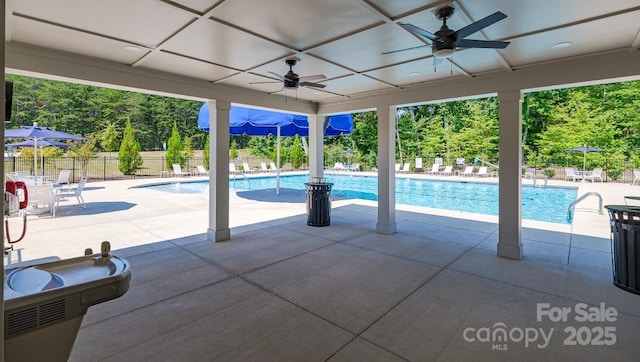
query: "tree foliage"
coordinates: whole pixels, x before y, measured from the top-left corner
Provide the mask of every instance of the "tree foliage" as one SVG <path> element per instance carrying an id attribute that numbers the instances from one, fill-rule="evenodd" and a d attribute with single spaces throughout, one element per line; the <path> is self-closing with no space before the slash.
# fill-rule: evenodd
<path id="1" fill-rule="evenodd" d="M 134 175 L 142 165 L 142 158 L 140 154 L 140 145 L 135 137 L 135 133 L 131 122 L 127 121 L 125 127 L 121 145 L 118 153 L 119 165 L 119 170 L 125 175 Z"/>
<path id="2" fill-rule="evenodd" d="M 203 149 L 209 135 L 199 130 L 196 121 L 200 102 L 116 90 L 8 74 L 7 79 L 14 81 L 14 95 L 11 124 L 7 124 L 5 128 L 14 128 L 20 125 L 31 125 L 34 121 L 57 130 L 81 135 L 100 134 L 100 146 L 107 151 L 115 149 L 119 141 L 119 134 L 129 120 L 134 128 L 142 150 L 159 150 L 177 126 L 186 143 L 190 141 L 193 149 Z M 640 81 L 633 81 L 525 93 L 522 106 L 522 149 L 524 162 L 546 167 L 554 163 L 581 164 L 582 155 L 578 153 L 566 153 L 566 149 L 586 144 L 605 149 L 606 153 L 589 154 L 587 168 L 601 167 L 606 157 L 629 160 L 640 167 L 640 157 L 637 153 L 640 146 Z M 408 106 L 398 109 L 396 123 L 396 162 L 408 162 L 419 156 L 428 164 L 437 157 L 442 157 L 447 164 L 453 164 L 457 158 L 464 158 L 467 163 L 479 158 L 495 164 L 499 162 L 498 146 L 499 130 L 499 104 L 495 97 Z M 370 111 L 353 114 L 355 128 L 351 135 L 325 138 L 325 158 L 328 162 L 345 161 L 343 151 L 347 149 L 353 150 L 352 161 L 377 166 L 378 122 L 376 112 Z M 276 136 L 254 137 L 243 135 L 231 137 L 231 143 L 241 149 L 249 148 L 252 155 L 275 159 Z M 281 164 L 288 162 L 298 164 L 299 158 L 295 137 L 281 137 Z M 33 99 L 43 102 L 47 105 L 41 109 L 36 108 Z"/>
<path id="3" fill-rule="evenodd" d="M 174 123 L 172 130 L 171 135 L 167 142 L 167 148 L 165 156 L 165 161 L 167 169 L 172 169 L 172 164 L 178 164 L 182 167 L 184 167 L 186 163 L 186 159 L 184 155 L 184 147 L 181 136 L 176 123 Z"/>

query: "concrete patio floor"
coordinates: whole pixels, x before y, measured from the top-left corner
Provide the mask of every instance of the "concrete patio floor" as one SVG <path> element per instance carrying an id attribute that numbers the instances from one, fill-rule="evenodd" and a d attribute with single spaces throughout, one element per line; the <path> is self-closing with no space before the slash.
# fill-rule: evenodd
<path id="1" fill-rule="evenodd" d="M 57 217 L 30 217 L 27 236 L 20 244 L 25 260 L 55 255 L 65 258 L 81 255 L 87 246 L 97 250 L 102 240 L 110 240 L 114 254 L 128 258 L 132 266 L 131 288 L 123 297 L 89 308 L 70 358 L 74 361 L 290 361 L 365 361 L 538 360 L 631 361 L 640 355 L 640 297 L 617 288 L 612 283 L 608 216 L 597 213 L 597 200 L 591 198 L 580 204 L 571 225 L 523 221 L 524 260 L 516 261 L 496 257 L 497 217 L 398 205 L 396 235 L 376 234 L 376 203 L 356 200 L 334 200 L 330 227 L 307 227 L 303 192 L 284 189 L 278 197 L 272 190 L 231 193 L 232 240 L 219 243 L 206 242 L 208 196 L 204 194 L 172 194 L 128 187 L 150 180 L 91 182 L 85 190 L 86 211 L 75 206 L 75 200 L 58 209 Z M 624 184 L 572 183 L 580 188 L 578 194 L 593 190 L 601 194 L 605 204 L 624 204 L 624 195 L 638 194 L 639 187 Z M 589 307 L 616 309 L 617 316 L 603 321 L 580 321 L 581 312 Z M 566 321 L 552 321 L 543 311 L 558 307 L 569 308 Z M 496 332 L 506 330 L 506 338 Z"/>

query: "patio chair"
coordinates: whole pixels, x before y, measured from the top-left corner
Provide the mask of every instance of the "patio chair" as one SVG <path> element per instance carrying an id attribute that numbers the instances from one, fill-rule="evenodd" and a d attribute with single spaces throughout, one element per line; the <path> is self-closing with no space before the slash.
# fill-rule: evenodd
<path id="1" fill-rule="evenodd" d="M 360 164 L 358 163 L 354 163 L 349 165 L 348 164 L 347 170 L 350 171 L 360 171 Z"/>
<path id="2" fill-rule="evenodd" d="M 209 172 L 205 169 L 203 165 L 197 165 L 196 168 L 197 171 L 194 173 L 197 175 L 208 175 Z"/>
<path id="3" fill-rule="evenodd" d="M 56 210 L 59 205 L 60 201 L 67 201 L 69 198 L 74 197 L 78 200 L 78 204 L 81 208 L 86 209 L 85 201 L 82 196 L 82 193 L 87 181 L 87 177 L 83 176 L 78 183 L 77 187 L 68 191 L 63 191 L 59 189 L 54 193 L 54 198 L 52 206 L 52 214 L 55 218 Z"/>
<path id="4" fill-rule="evenodd" d="M 395 166 L 395 172 L 398 173 L 400 172 L 401 168 L 402 165 L 400 163 L 396 163 Z"/>
<path id="5" fill-rule="evenodd" d="M 234 175 L 238 173 L 239 173 L 237 169 L 236 168 L 234 163 L 229 163 L 229 173 Z"/>
<path id="6" fill-rule="evenodd" d="M 488 167 L 486 166 L 480 166 L 477 173 L 475 173 L 475 176 L 482 177 L 488 177 Z"/>
<path id="7" fill-rule="evenodd" d="M 463 176 L 472 176 L 474 175 L 473 170 L 474 170 L 474 166 L 466 166 L 465 170 L 460 174 Z"/>
<path id="8" fill-rule="evenodd" d="M 440 164 L 438 164 L 434 163 L 430 171 L 426 171 L 426 173 L 431 174 L 438 174 L 439 172 L 439 168 Z"/>
<path id="9" fill-rule="evenodd" d="M 261 168 L 260 171 L 263 172 L 267 173 L 270 172 L 270 171 L 267 166 L 266 162 L 261 162 L 260 165 Z"/>
<path id="10" fill-rule="evenodd" d="M 565 176 L 564 180 L 567 181 L 570 179 L 572 180 L 570 181 L 576 181 L 576 179 L 580 179 L 580 177 L 576 174 L 574 169 L 572 168 L 565 168 Z"/>
<path id="11" fill-rule="evenodd" d="M 277 170 L 277 168 L 274 162 L 272 160 L 270 163 L 270 169 L 272 172 L 276 172 Z"/>
<path id="12" fill-rule="evenodd" d="M 346 170 L 346 168 L 342 162 L 335 162 L 334 166 L 332 170 L 335 171 L 342 171 Z"/>
<path id="13" fill-rule="evenodd" d="M 192 173 L 182 171 L 181 168 L 180 164 L 173 163 L 175 164 L 172 165 L 174 177 L 175 176 L 190 176 L 191 174 Z"/>
<path id="14" fill-rule="evenodd" d="M 635 185 L 637 182 L 640 183 L 640 170 L 634 169 L 633 171 L 634 179 L 632 183 L 632 185 Z"/>
<path id="15" fill-rule="evenodd" d="M 602 172 L 603 172 L 602 168 L 594 168 L 591 172 L 585 175 L 585 180 L 590 179 L 593 184 L 594 180 L 599 178 L 601 183 L 603 182 L 602 176 Z"/>
<path id="16" fill-rule="evenodd" d="M 243 162 L 242 165 L 244 174 L 245 173 L 252 173 L 253 171 L 247 162 Z"/>
<path id="17" fill-rule="evenodd" d="M 453 166 L 449 165 L 444 167 L 446 168 L 442 171 L 438 173 L 441 175 L 453 175 Z"/>
<path id="18" fill-rule="evenodd" d="M 409 173 L 410 171 L 410 163 L 408 162 L 406 163 L 404 163 L 402 170 L 399 172 L 404 173 Z"/>
<path id="19" fill-rule="evenodd" d="M 70 186 L 70 182 L 69 178 L 71 173 L 71 170 L 67 169 L 62 169 L 64 170 L 60 170 L 58 177 L 56 181 L 52 183 L 54 188 L 62 188 L 65 184 L 69 190 Z"/>

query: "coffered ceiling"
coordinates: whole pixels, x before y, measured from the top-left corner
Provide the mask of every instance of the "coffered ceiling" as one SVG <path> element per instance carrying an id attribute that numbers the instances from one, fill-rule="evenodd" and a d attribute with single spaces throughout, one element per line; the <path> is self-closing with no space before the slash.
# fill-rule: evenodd
<path id="1" fill-rule="evenodd" d="M 327 104 L 452 81 L 477 78 L 487 74 L 508 76 L 520 69 L 568 59 L 577 59 L 618 52 L 637 53 L 640 46 L 640 3 L 636 0 L 459 0 L 455 1 L 399 0 L 114 0 L 104 1 L 67 0 L 7 0 L 6 44 L 39 49 L 48 49 L 137 69 L 197 79 L 215 87 L 319 104 Z M 467 39 L 508 41 L 510 45 L 504 49 L 459 49 L 449 58 L 434 63 L 429 41 L 401 27 L 398 23 L 411 23 L 434 34 L 443 23 L 434 16 L 434 9 L 447 4 L 452 4 L 456 11 L 446 24 L 453 30 L 460 29 L 497 11 L 503 12 L 507 17 L 471 35 Z M 326 86 L 322 89 L 309 88 L 283 89 L 282 81 L 273 73 L 284 75 L 289 69 L 284 60 L 293 57 L 299 60 L 293 70 L 302 77 L 321 74 L 326 77 L 315 81 Z M 405 48 L 415 49 L 383 54 Z"/>

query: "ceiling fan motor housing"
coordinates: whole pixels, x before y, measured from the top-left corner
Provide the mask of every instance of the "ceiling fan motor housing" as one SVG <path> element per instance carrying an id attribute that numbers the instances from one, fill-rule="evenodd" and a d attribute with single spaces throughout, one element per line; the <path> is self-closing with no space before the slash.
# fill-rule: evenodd
<path id="1" fill-rule="evenodd" d="M 441 58 L 445 58 L 449 57 L 454 53 L 456 46 L 456 41 L 451 38 L 443 38 L 432 42 L 432 52 L 435 57 Z"/>

